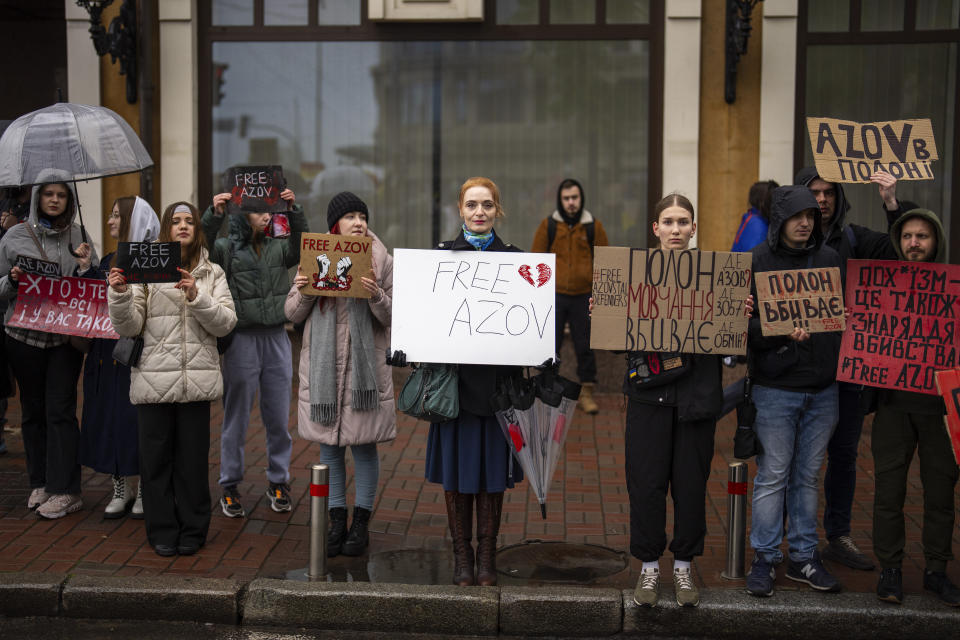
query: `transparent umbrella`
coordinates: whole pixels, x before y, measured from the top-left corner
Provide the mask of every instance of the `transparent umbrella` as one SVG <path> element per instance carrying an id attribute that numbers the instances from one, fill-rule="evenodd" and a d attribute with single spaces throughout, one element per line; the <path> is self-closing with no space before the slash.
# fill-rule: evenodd
<path id="1" fill-rule="evenodd" d="M 493 399 L 495 414 L 517 462 L 521 465 L 539 503 L 542 517 L 546 519 L 546 497 L 565 441 L 580 392 L 581 386 L 558 375 L 556 364 L 552 364 L 539 374 L 530 379 L 512 380 L 505 383 Z"/>
<path id="2" fill-rule="evenodd" d="M 8 126 L 0 139 L 0 187 L 32 185 L 42 183 L 42 175 L 57 174 L 66 182 L 75 182 L 140 171 L 153 165 L 153 161 L 135 132 L 123 118 L 106 107 L 67 103 L 58 103 L 19 117 Z M 86 235 L 81 214 L 80 220 L 82 236 L 86 242 Z"/>

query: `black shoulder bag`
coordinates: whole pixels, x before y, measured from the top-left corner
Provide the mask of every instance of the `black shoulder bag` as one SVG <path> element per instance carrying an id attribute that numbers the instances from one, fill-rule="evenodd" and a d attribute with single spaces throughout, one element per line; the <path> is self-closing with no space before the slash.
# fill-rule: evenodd
<path id="1" fill-rule="evenodd" d="M 112 352 L 112 358 L 119 363 L 132 368 L 137 366 L 143 349 L 144 343 L 143 336 L 147 319 L 148 312 L 149 292 L 148 286 L 144 284 L 145 296 L 144 320 L 140 331 L 138 335 L 133 337 L 120 337 Z"/>

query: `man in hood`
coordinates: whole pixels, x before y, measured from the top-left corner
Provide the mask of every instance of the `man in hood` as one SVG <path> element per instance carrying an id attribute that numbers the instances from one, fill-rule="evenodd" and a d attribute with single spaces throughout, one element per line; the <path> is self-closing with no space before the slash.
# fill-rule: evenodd
<path id="1" fill-rule="evenodd" d="M 882 390 L 872 430 L 872 448 L 875 472 L 875 491 L 873 529 L 874 551 L 882 569 L 877 591 L 879 600 L 900 604 L 903 598 L 901 567 L 905 548 L 903 510 L 908 472 L 915 450 L 919 453 L 924 505 L 922 539 L 925 566 L 923 586 L 951 606 L 960 606 L 960 590 L 946 576 L 946 562 L 952 558 L 952 540 L 955 519 L 954 496 L 959 472 L 944 425 L 945 406 L 941 396 L 896 390 Z M 942 225 L 934 213 L 924 209 L 912 209 L 901 216 L 892 226 L 890 233 L 899 259 L 912 262 L 945 262 L 947 240 Z M 954 295 L 960 293 L 957 286 L 947 283 L 948 291 Z M 954 316 L 960 309 L 960 303 L 953 302 Z M 947 366 L 958 366 L 955 360 Z"/>
<path id="2" fill-rule="evenodd" d="M 824 480 L 825 504 L 823 522 L 828 543 L 823 552 L 825 557 L 854 569 L 873 570 L 874 564 L 857 546 L 851 536 L 851 516 L 857 476 L 856 462 L 864 414 L 861 405 L 862 385 L 843 382 L 839 384 L 839 414 L 838 423 L 827 449 L 827 469 Z M 856 224 L 846 224 L 845 219 L 850 209 L 842 184 L 829 182 L 822 179 L 814 167 L 806 167 L 796 174 L 795 184 L 808 187 L 815 198 L 821 215 L 821 225 L 826 245 L 840 254 L 842 279 L 846 277 L 846 260 L 851 259 L 894 259 L 894 249 L 888 233 L 876 231 Z M 877 184 L 884 211 L 890 225 L 903 211 L 896 197 L 896 180 L 891 174 L 880 171 L 871 175 L 871 182 Z"/>
<path id="3" fill-rule="evenodd" d="M 573 179 L 565 179 L 558 188 L 556 210 L 541 222 L 534 236 L 532 252 L 551 252 L 556 254 L 556 353 L 560 352 L 565 324 L 569 323 L 577 360 L 577 374 L 582 385 L 579 403 L 582 410 L 590 414 L 598 413 L 598 407 L 592 396 L 596 380 L 596 359 L 589 346 L 590 324 L 588 308 L 592 287 L 594 246 L 608 246 L 608 239 L 602 224 L 584 207 L 585 197 L 581 184 Z"/>
<path id="4" fill-rule="evenodd" d="M 753 382 L 752 398 L 757 410 L 754 428 L 764 451 L 757 458 L 758 471 L 754 481 L 750 542 L 756 553 L 747 580 L 747 591 L 754 596 L 771 596 L 774 584 L 774 566 L 781 562 L 785 501 L 788 514 L 789 559 L 786 578 L 807 584 L 819 591 L 839 592 L 840 584 L 823 566 L 818 556 L 817 513 L 818 496 L 817 480 L 828 442 L 837 422 L 838 396 L 835 374 L 840 342 L 839 332 L 809 333 L 799 326 L 788 336 L 763 336 L 758 308 L 750 319 L 748 335 L 749 371 Z M 788 185 L 774 190 L 768 240 L 753 249 L 754 282 L 763 272 L 793 269 L 840 267 L 840 256 L 832 249 L 823 245 L 820 208 L 808 188 Z"/>

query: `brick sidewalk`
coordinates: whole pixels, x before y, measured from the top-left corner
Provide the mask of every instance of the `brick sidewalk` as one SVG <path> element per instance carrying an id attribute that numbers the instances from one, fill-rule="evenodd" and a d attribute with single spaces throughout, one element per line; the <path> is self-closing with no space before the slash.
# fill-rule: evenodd
<path id="1" fill-rule="evenodd" d="M 246 478 L 239 488 L 249 517 L 235 520 L 223 516 L 218 506 L 219 426 L 223 417 L 220 405 L 214 404 L 209 480 L 215 506 L 207 545 L 195 556 L 169 559 L 157 556 L 147 544 L 141 520 L 104 520 L 101 515 L 113 489 L 109 476 L 83 471 L 84 510 L 56 521 L 41 520 L 25 507 L 29 490 L 19 429 L 6 430 L 9 453 L 0 457 L 0 572 L 63 572 L 92 575 L 144 575 L 173 574 L 244 579 L 280 576 L 307 565 L 309 551 L 308 465 L 319 458 L 317 449 L 296 435 L 295 403 L 291 405 L 291 430 L 294 435 L 292 492 L 295 508 L 291 514 L 272 513 L 266 496 L 264 436 L 258 410 L 254 411 L 246 447 Z M 621 394 L 598 393 L 601 412 L 593 418 L 577 412 L 547 501 L 547 519 L 542 521 L 538 505 L 526 482 L 506 494 L 500 547 L 532 539 L 600 544 L 625 553 L 628 547 L 629 509 L 624 477 L 623 428 L 625 407 Z M 411 582 L 447 584 L 450 546 L 441 487 L 423 482 L 427 424 L 399 415 L 397 440 L 380 448 L 381 466 L 380 489 L 371 524 L 371 544 L 367 558 L 333 558 L 327 566 L 335 579 L 369 579 L 368 557 L 386 557 L 400 549 L 418 549 L 419 565 L 407 570 Z M 700 583 L 708 587 L 742 589 L 742 581 L 724 581 L 719 575 L 725 564 L 725 535 L 727 463 L 732 460 L 733 415 L 719 422 L 707 506 L 708 530 L 705 553 L 697 562 Z M 919 526 L 923 514 L 920 481 L 916 462 L 911 473 L 907 501 L 907 559 L 904 569 L 906 593 L 921 592 L 922 557 Z M 873 476 L 869 420 L 861 441 L 858 486 L 854 508 L 853 537 L 870 554 Z M 859 572 L 832 565 L 847 590 L 869 592 L 875 588 L 878 572 Z M 640 563 L 631 559 L 628 569 L 590 584 L 632 589 Z M 12 400 L 8 417 L 12 426 L 19 423 L 19 408 Z M 949 568 L 953 581 L 960 584 L 960 572 L 954 562 Z M 777 589 L 792 589 L 790 582 L 779 578 Z M 348 478 L 348 503 L 352 503 L 352 479 Z M 740 372 L 726 370 L 728 384 Z"/>

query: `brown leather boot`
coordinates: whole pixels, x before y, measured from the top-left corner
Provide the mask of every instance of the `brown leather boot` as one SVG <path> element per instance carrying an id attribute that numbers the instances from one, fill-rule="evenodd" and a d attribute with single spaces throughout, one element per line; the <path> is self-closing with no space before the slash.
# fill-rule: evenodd
<path id="1" fill-rule="evenodd" d="M 478 540 L 477 553 L 477 584 L 481 586 L 493 586 L 497 584 L 496 555 L 497 539 L 500 525 L 503 497 L 503 493 L 490 493 L 482 492 L 477 495 L 477 536 Z"/>
<path id="2" fill-rule="evenodd" d="M 586 413 L 591 415 L 598 414 L 599 408 L 593 397 L 593 392 L 595 387 L 595 383 L 590 382 L 581 384 L 581 392 L 579 398 L 579 407 Z"/>
<path id="3" fill-rule="evenodd" d="M 453 583 L 459 586 L 471 586 L 475 584 L 474 569 L 474 558 L 473 549 L 471 544 L 472 534 L 473 494 L 465 494 L 457 492 L 445 491 L 445 499 L 449 526 L 453 543 L 455 566 L 454 570 Z"/>

